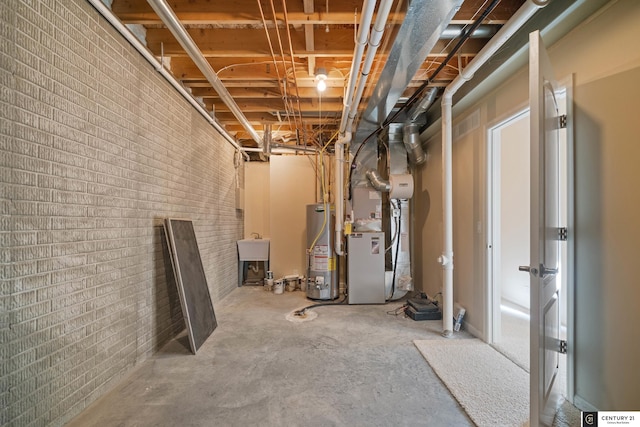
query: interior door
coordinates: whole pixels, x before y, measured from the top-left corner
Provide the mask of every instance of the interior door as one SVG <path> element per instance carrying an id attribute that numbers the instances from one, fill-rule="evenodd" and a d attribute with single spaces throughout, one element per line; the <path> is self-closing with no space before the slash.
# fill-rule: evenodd
<path id="1" fill-rule="evenodd" d="M 557 386 L 560 344 L 560 290 L 558 274 L 560 263 L 560 194 L 559 133 L 561 128 L 556 95 L 557 85 L 551 65 L 538 31 L 530 33 L 530 65 L 531 187 L 531 218 L 530 265 L 522 269 L 529 271 L 531 315 L 530 329 L 530 376 L 531 426 L 550 425 L 560 403 L 561 394 Z"/>

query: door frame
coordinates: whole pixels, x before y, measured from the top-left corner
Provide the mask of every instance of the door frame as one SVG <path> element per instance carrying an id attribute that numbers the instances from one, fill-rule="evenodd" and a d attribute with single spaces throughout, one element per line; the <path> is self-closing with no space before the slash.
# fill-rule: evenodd
<path id="1" fill-rule="evenodd" d="M 496 341 L 498 331 L 501 325 L 500 307 L 501 303 L 500 299 L 501 293 L 496 276 L 500 272 L 501 266 L 500 258 L 497 254 L 500 249 L 500 231 L 496 226 L 500 221 L 500 210 L 495 208 L 500 202 L 499 181 L 496 179 L 500 171 L 500 152 L 495 147 L 500 143 L 499 131 L 510 123 L 521 118 L 529 113 L 528 105 L 524 105 L 497 120 L 488 124 L 486 132 L 486 222 L 486 230 L 487 242 L 485 246 L 486 252 L 486 280 L 485 342 L 492 344 Z"/>
<path id="2" fill-rule="evenodd" d="M 568 344 L 566 358 L 566 399 L 575 405 L 575 336 L 575 294 L 576 290 L 575 275 L 576 270 L 575 253 L 575 240 L 576 236 L 575 217 L 575 151 L 573 102 L 574 90 L 574 75 L 570 74 L 558 81 L 558 91 L 563 92 L 566 99 L 566 113 L 567 118 L 566 129 L 566 206 L 566 217 L 568 233 L 566 244 L 567 256 L 567 264 L 564 274 L 562 285 L 566 287 L 566 308 L 567 312 L 566 339 Z"/>

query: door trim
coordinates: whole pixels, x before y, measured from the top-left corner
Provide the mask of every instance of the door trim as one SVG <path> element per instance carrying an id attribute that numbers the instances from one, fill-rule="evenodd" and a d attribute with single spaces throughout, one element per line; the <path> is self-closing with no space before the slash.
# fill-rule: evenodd
<path id="1" fill-rule="evenodd" d="M 499 181 L 500 165 L 500 152 L 498 148 L 500 142 L 500 131 L 511 123 L 529 114 L 529 106 L 523 106 L 495 122 L 488 125 L 486 133 L 486 209 L 486 234 L 487 238 L 485 246 L 486 254 L 486 279 L 485 294 L 486 298 L 485 325 L 485 342 L 492 344 L 496 341 L 501 324 L 500 305 L 500 298 L 501 294 L 496 276 L 500 271 L 500 260 L 498 255 L 500 250 L 500 229 L 496 226 L 500 221 L 500 211 L 499 207 L 500 201 Z"/>
<path id="2" fill-rule="evenodd" d="M 567 256 L 566 277 L 562 284 L 566 289 L 567 322 L 566 326 L 568 347 L 566 357 L 566 399 L 575 405 L 575 291 L 575 270 L 576 266 L 575 259 L 575 155 L 574 136 L 574 119 L 573 102 L 574 76 L 571 74 L 558 81 L 559 90 L 565 92 L 567 121 L 566 126 L 566 166 L 567 191 L 566 196 L 567 210 L 566 215 L 568 234 L 566 244 Z"/>

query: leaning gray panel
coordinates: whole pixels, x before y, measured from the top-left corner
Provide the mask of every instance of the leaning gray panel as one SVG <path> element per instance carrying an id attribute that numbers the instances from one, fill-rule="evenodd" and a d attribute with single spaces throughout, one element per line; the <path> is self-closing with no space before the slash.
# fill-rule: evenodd
<path id="1" fill-rule="evenodd" d="M 191 349 L 194 354 L 217 327 L 217 323 L 194 231 L 192 221 L 166 218 L 164 223 L 168 246 L 170 250 L 172 263 L 189 338 Z"/>

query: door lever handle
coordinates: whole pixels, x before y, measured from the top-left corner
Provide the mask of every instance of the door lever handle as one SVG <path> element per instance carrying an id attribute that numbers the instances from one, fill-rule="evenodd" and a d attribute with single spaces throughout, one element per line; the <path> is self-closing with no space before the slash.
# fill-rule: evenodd
<path id="1" fill-rule="evenodd" d="M 544 277 L 551 275 L 555 275 L 559 272 L 558 268 L 548 268 L 543 265 L 541 267 L 541 276 Z"/>

